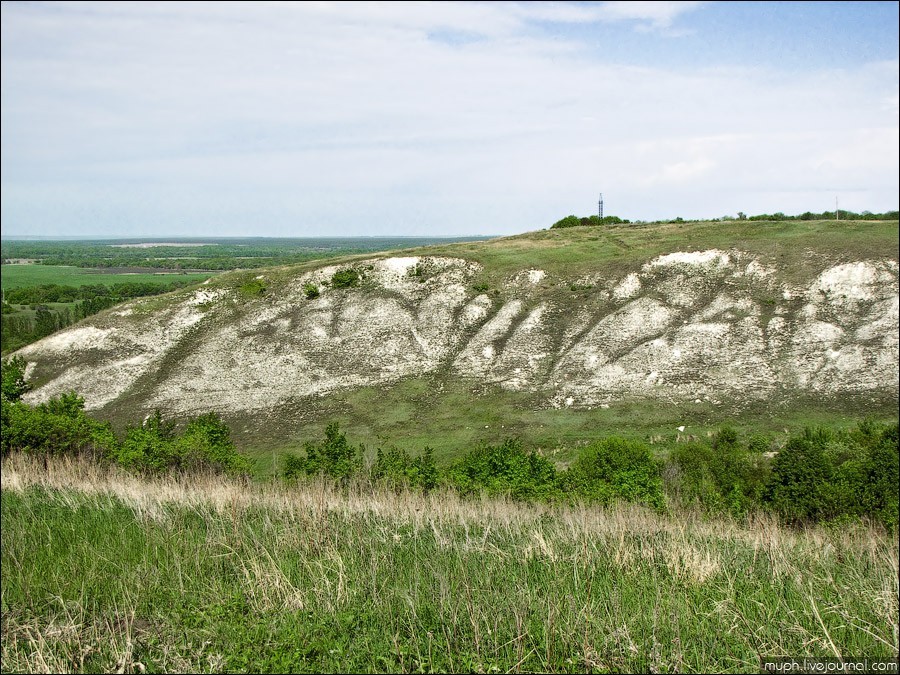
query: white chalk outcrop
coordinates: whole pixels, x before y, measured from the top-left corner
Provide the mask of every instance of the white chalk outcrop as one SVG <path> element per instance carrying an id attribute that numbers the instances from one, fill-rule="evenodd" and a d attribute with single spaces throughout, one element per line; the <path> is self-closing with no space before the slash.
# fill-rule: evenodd
<path id="1" fill-rule="evenodd" d="M 566 289 L 575 279 L 556 279 L 541 269 L 525 269 L 489 294 L 473 290 L 480 265 L 457 258 L 395 257 L 354 262 L 364 279 L 358 288 L 335 289 L 325 286 L 338 267 L 328 265 L 286 281 L 272 281 L 272 291 L 253 299 L 213 282 L 198 290 L 133 301 L 20 350 L 38 387 L 26 398 L 38 402 L 66 390 L 78 390 L 90 408 L 126 404 L 177 412 L 214 409 L 225 413 L 270 408 L 346 388 L 378 384 L 437 371 L 541 394 L 548 405 L 597 406 L 626 396 L 677 401 L 736 399 L 757 400 L 787 392 L 820 395 L 874 391 L 898 393 L 898 266 L 896 260 L 871 260 L 829 265 L 803 287 L 779 282 L 778 270 L 741 251 L 708 250 L 661 255 L 620 278 L 602 278 L 576 303 L 565 303 L 554 289 Z M 303 287 L 311 282 L 323 289 L 318 298 L 308 299 Z"/>

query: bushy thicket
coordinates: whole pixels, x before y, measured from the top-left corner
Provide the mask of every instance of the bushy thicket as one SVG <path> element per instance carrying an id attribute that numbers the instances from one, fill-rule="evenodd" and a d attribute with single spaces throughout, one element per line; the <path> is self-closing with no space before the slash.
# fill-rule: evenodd
<path id="1" fill-rule="evenodd" d="M 631 222 L 626 219 L 622 219 L 616 216 L 606 216 L 600 219 L 599 215 L 593 215 L 586 217 L 578 217 L 574 215 L 569 215 L 553 224 L 550 229 L 557 229 L 581 226 L 594 226 L 614 224 L 627 224 Z"/>
<path id="2" fill-rule="evenodd" d="M 864 421 L 852 432 L 835 432 L 825 429 L 808 429 L 788 441 L 772 462 L 771 479 L 766 487 L 765 500 L 778 513 L 789 522 L 800 523 L 864 516 L 874 519 L 895 530 L 898 525 L 898 513 L 900 458 L 898 451 L 898 425 L 880 425 L 871 421 Z"/>
<path id="3" fill-rule="evenodd" d="M 395 487 L 404 486 L 428 490 L 441 485 L 452 488 L 465 495 L 487 494 L 493 496 L 506 495 L 518 500 L 610 502 L 620 499 L 662 508 L 665 503 L 659 464 L 644 443 L 616 438 L 605 439 L 585 448 L 570 469 L 560 472 L 553 462 L 532 450 L 524 450 L 520 441 L 509 439 L 500 444 L 478 446 L 444 469 L 436 467 L 430 448 L 425 448 L 424 453 L 414 458 L 399 448 L 378 449 L 371 467 L 364 468 L 365 445 L 352 446 L 336 424 L 329 424 L 322 443 L 305 443 L 306 457 L 289 453 L 283 456 L 281 474 L 287 478 L 315 475 L 346 479 L 352 476 Z"/>
<path id="4" fill-rule="evenodd" d="M 354 447 L 347 440 L 345 434 L 341 433 L 336 423 L 332 423 L 327 426 L 324 439 L 319 443 L 308 441 L 304 444 L 305 457 L 288 453 L 284 457 L 284 474 L 288 479 L 304 475 L 324 475 L 331 478 L 347 479 L 360 473 L 362 468 L 362 457 L 365 451 L 365 446 Z"/>
<path id="5" fill-rule="evenodd" d="M 128 427 L 121 440 L 114 432 L 110 424 L 97 421 L 84 412 L 84 399 L 73 392 L 64 393 L 36 406 L 28 405 L 20 399 L 29 388 L 24 376 L 24 363 L 19 357 L 2 362 L 2 455 L 17 451 L 40 455 L 91 455 L 103 461 L 112 462 L 131 470 L 150 473 L 174 470 L 188 471 L 201 469 L 232 474 L 249 473 L 249 461 L 236 451 L 227 426 L 216 413 L 202 414 L 188 420 L 183 430 L 177 431 L 175 421 L 165 421 L 158 411 L 138 425 Z"/>
<path id="6" fill-rule="evenodd" d="M 372 478 L 376 481 L 395 487 L 402 487 L 407 485 L 427 492 L 436 487 L 439 481 L 439 473 L 433 458 L 433 450 L 429 447 L 425 447 L 423 454 L 412 458 L 406 451 L 393 446 L 385 451 L 378 449 L 371 471 Z"/>
<path id="7" fill-rule="evenodd" d="M 665 503 L 660 466 L 653 456 L 649 447 L 642 442 L 611 437 L 593 443 L 582 450 L 570 468 L 562 477 L 562 486 L 566 494 L 582 496 L 591 501 L 607 504 L 619 500 L 640 503 L 661 509 Z"/>
<path id="8" fill-rule="evenodd" d="M 758 437 L 751 440 L 746 447 L 741 445 L 734 430 L 727 427 L 720 430 L 714 437 L 711 445 L 695 442 L 677 446 L 670 454 L 665 469 L 667 491 L 672 499 L 685 506 L 699 506 L 711 512 L 727 512 L 735 516 L 742 516 L 760 507 L 761 501 L 769 475 L 769 460 L 763 453 L 768 449 L 768 444 Z"/>
<path id="9" fill-rule="evenodd" d="M 558 495 L 558 477 L 556 468 L 552 462 L 532 451 L 523 450 L 521 443 L 515 440 L 508 440 L 502 444 L 494 446 L 487 445 L 474 449 L 449 468 L 446 473 L 446 482 L 466 494 L 485 492 L 492 495 L 508 494 L 518 499 L 547 499 Z"/>
<path id="10" fill-rule="evenodd" d="M 285 455 L 282 474 L 290 478 L 319 474 L 344 480 L 354 477 L 396 487 L 405 486 L 428 490 L 441 484 L 467 495 L 506 495 L 515 499 L 608 504 L 621 500 L 656 508 L 699 509 L 710 514 L 743 517 L 758 511 L 772 512 L 788 523 L 799 525 L 862 517 L 877 521 L 889 529 L 898 528 L 898 427 L 866 420 L 849 432 L 835 432 L 823 429 L 808 429 L 791 437 L 777 453 L 770 453 L 771 440 L 756 434 L 743 443 L 732 428 L 721 428 L 708 443 L 696 441 L 676 445 L 664 460 L 657 458 L 649 446 L 636 440 L 613 437 L 598 440 L 579 450 L 570 466 L 563 471 L 545 457 L 514 440 L 474 448 L 448 467 L 437 468 L 429 450 L 415 459 L 400 449 L 378 450 L 370 468 L 364 466 L 365 445 L 352 446 L 334 423 L 328 426 L 323 442 L 305 444 L 306 456 Z"/>
<path id="11" fill-rule="evenodd" d="M 873 213 L 869 211 L 859 213 L 843 210 L 839 212 L 831 211 L 816 213 L 808 211 L 798 215 L 786 215 L 781 212 L 748 216 L 740 211 L 736 218 L 732 216 L 725 216 L 718 219 L 723 221 L 730 220 L 763 221 L 789 221 L 832 220 L 837 219 L 849 221 L 868 220 L 898 220 L 898 211 L 890 211 L 882 213 Z M 606 216 L 602 218 L 597 215 L 582 217 L 570 215 L 561 219 L 552 225 L 550 229 L 556 229 L 580 226 L 592 226 L 616 224 L 628 224 L 632 221 L 614 216 Z M 659 223 L 672 223 L 699 222 L 711 219 L 687 220 L 681 217 L 665 220 L 653 221 Z"/>

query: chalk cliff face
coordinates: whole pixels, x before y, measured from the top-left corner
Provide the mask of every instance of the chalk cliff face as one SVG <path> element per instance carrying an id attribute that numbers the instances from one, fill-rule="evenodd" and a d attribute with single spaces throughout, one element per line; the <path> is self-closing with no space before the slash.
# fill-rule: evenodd
<path id="1" fill-rule="evenodd" d="M 871 392 L 898 395 L 898 263 L 890 259 L 822 264 L 819 275 L 789 284 L 781 271 L 740 250 L 676 252 L 650 259 L 623 277 L 608 278 L 600 268 L 592 277 L 556 278 L 540 269 L 525 269 L 506 278 L 501 287 L 478 291 L 479 263 L 448 257 L 381 257 L 351 263 L 363 278 L 357 287 L 340 289 L 327 286 L 335 272 L 351 265 L 327 266 L 300 274 L 262 272 L 250 286 L 221 277 L 196 290 L 129 302 L 21 350 L 37 388 L 26 397 L 34 403 L 71 389 L 81 393 L 89 409 L 124 406 L 181 413 L 209 410 L 231 413 L 259 410 L 347 388 L 381 384 L 437 371 L 536 393 L 546 406 L 589 407 L 630 396 L 676 402 Z M 321 295 L 308 300 L 304 285 L 317 284 Z"/>

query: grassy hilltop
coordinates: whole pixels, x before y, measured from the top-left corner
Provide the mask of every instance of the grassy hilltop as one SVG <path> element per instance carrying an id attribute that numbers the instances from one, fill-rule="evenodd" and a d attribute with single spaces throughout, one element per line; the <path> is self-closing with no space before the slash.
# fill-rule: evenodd
<path id="1" fill-rule="evenodd" d="M 750 307 L 763 329 L 776 315 L 793 322 L 810 299 L 782 300 L 782 289 L 805 289 L 827 268 L 866 261 L 898 260 L 898 221 L 733 221 L 602 226 L 546 230 L 486 241 L 446 244 L 329 259 L 327 270 L 359 269 L 360 279 L 343 289 L 329 286 L 331 272 L 322 272 L 322 261 L 220 274 L 201 287 L 210 299 L 199 304 L 203 319 L 162 354 L 151 353 L 153 363 L 120 394 L 107 396 L 98 414 L 121 425 L 132 421 L 136 412 L 178 406 L 193 413 L 217 405 L 217 398 L 258 397 L 256 407 L 243 411 L 237 404 L 225 413 L 240 446 L 258 458 L 261 471 L 271 470 L 273 453 L 298 448 L 334 420 L 356 441 L 417 451 L 429 444 L 440 461 L 448 461 L 474 444 L 516 437 L 565 461 L 572 446 L 611 432 L 662 441 L 674 440 L 681 425 L 700 438 L 727 422 L 742 432 L 779 436 L 808 424 L 845 426 L 868 414 L 892 419 L 897 405 L 896 392 L 844 392 L 792 390 L 773 397 L 742 398 L 741 386 L 717 396 L 715 385 L 704 394 L 664 399 L 615 394 L 571 406 L 549 403 L 549 393 L 566 381 L 560 367 L 600 318 L 617 313 L 625 301 L 615 301 L 616 284 L 654 259 L 675 252 L 739 252 L 731 273 L 706 276 L 697 309 L 710 308 L 719 296 L 740 293 L 743 302 L 709 320 L 737 326 Z M 137 343 L 88 349 L 64 362 L 56 355 L 42 356 L 33 374 L 35 385 L 82 367 L 92 387 L 109 363 L 121 359 L 128 373 L 140 341 L 169 339 L 171 326 L 193 289 L 130 304 L 132 316 L 119 318 L 115 309 L 81 324 L 134 331 Z M 464 294 L 468 306 L 487 313 L 435 362 L 416 352 L 426 316 L 446 303 L 421 295 L 450 288 Z M 280 396 L 263 389 L 279 377 L 254 374 L 261 363 L 272 363 L 288 381 L 324 364 L 307 389 L 315 394 Z M 502 363 L 505 348 L 514 356 L 500 373 L 489 377 L 461 374 L 459 353 L 477 366 L 485 348 L 495 351 Z M 663 307 L 674 284 L 685 275 L 676 267 L 666 276 L 645 284 L 641 300 L 651 307 Z M 365 276 L 390 256 L 417 261 L 388 286 Z M 402 347 L 380 366 L 387 372 L 399 356 L 406 374 L 372 378 L 372 354 L 393 340 Z M 541 310 L 540 362 L 523 353 L 532 337 L 520 338 L 533 312 Z M 461 312 L 455 308 L 433 332 L 432 343 L 459 329 Z M 342 369 L 356 367 L 353 384 L 316 389 L 315 378 L 340 377 Z M 331 353 L 307 342 L 290 342 L 315 330 L 333 333 Z M 476 328 L 501 320 L 509 307 L 519 310 L 487 341 L 478 343 Z M 656 334 L 640 335 L 611 351 L 615 357 L 646 346 Z M 384 306 L 400 314 L 383 316 L 379 331 L 367 338 L 368 316 L 382 314 Z M 435 259 L 461 261 L 458 276 L 428 266 Z M 544 386 L 511 386 L 518 367 Z M 171 391 L 167 378 L 183 378 L 171 398 L 159 399 L 159 391 Z M 677 309 L 672 331 L 696 312 Z M 769 276 L 753 278 L 743 271 L 748 261 Z M 311 283 L 322 296 L 311 300 L 302 289 Z M 208 371 L 205 376 L 183 376 L 187 366 Z M 239 367 L 252 380 L 227 380 Z M 721 355 L 723 359 L 741 357 L 740 347 Z M 118 384 L 123 378 L 112 368 L 106 378 Z M 872 303 L 861 302 L 853 309 L 875 311 Z M 709 373 L 729 367 L 723 362 L 709 365 Z M 670 332 L 663 337 L 675 345 L 679 334 Z M 281 366 L 295 356 L 308 361 Z M 634 356 L 626 367 L 634 367 L 644 357 Z M 394 324 L 407 331 L 397 339 Z M 703 368 L 703 353 L 697 354 L 697 368 Z M 149 328 L 155 319 L 160 325 L 154 334 Z M 399 282 L 407 295 L 397 296 Z"/>
<path id="2" fill-rule="evenodd" d="M 785 430 L 810 425 L 846 426 L 867 413 L 888 418 L 895 416 L 896 397 L 800 398 L 773 406 L 766 403 L 730 407 L 694 406 L 664 406 L 638 400 L 625 400 L 601 409 L 549 409 L 531 393 L 509 391 L 495 385 L 461 380 L 441 372 L 385 385 L 362 387 L 307 402 L 310 411 L 294 433 L 298 445 L 305 438 L 319 435 L 327 420 L 339 421 L 352 437 L 372 443 L 393 444 L 412 450 L 431 445 L 440 457 L 449 458 L 478 442 L 498 442 L 509 436 L 520 436 L 530 445 L 556 453 L 562 460 L 569 456 L 566 448 L 600 435 L 615 433 L 648 438 L 673 439 L 679 426 L 688 425 L 694 435 L 707 435 L 726 422 L 744 433 L 762 432 L 783 438 Z M 742 250 L 778 267 L 778 277 L 788 283 L 803 283 L 820 272 L 825 262 L 898 259 L 898 221 L 712 221 L 708 222 L 584 227 L 539 231 L 485 241 L 399 250 L 396 255 L 457 257 L 483 266 L 473 284 L 500 299 L 508 293 L 504 283 L 521 270 L 540 269 L 547 273 L 536 293 L 563 305 L 559 315 L 574 314 L 598 292 L 598 278 L 619 279 L 652 258 L 675 251 Z M 245 444 L 265 463 L 267 449 L 283 440 L 249 424 Z M 272 275 L 273 284 L 286 283 L 307 266 L 282 268 Z M 352 263 L 360 257 L 350 257 L 333 262 Z"/>

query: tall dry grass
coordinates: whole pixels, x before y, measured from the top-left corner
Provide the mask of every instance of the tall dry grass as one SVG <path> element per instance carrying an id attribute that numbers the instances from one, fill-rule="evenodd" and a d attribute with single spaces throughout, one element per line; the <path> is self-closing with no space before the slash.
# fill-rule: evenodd
<path id="1" fill-rule="evenodd" d="M 897 654 L 898 539 L 861 524 L 795 531 L 762 514 L 740 524 L 688 514 L 666 515 L 635 507 L 557 507 L 495 499 L 464 499 L 452 492 L 420 493 L 377 489 L 362 483 L 340 487 L 324 480 L 295 484 L 245 482 L 211 475 L 143 478 L 73 458 L 45 462 L 16 454 L 3 460 L 0 482 L 3 504 L 2 669 L 51 672 L 93 669 L 126 671 L 285 670 L 528 670 L 551 671 L 588 670 L 756 670 L 760 656 L 893 656 Z"/>

